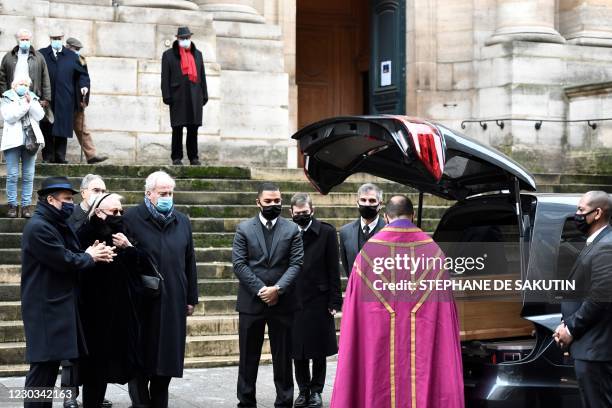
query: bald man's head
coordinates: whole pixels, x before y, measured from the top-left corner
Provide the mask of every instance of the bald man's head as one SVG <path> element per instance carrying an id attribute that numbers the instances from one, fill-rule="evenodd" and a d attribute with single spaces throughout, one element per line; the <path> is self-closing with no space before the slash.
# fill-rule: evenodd
<path id="1" fill-rule="evenodd" d="M 407 196 L 403 195 L 395 195 L 390 198 L 386 204 L 385 209 L 385 213 L 387 217 L 389 222 L 399 218 L 412 219 L 414 215 L 414 210 L 413 205 L 411 201 Z"/>
<path id="2" fill-rule="evenodd" d="M 609 194 L 603 191 L 589 191 L 582 196 L 578 204 L 577 215 L 583 215 L 588 228 L 587 235 L 590 235 L 609 223 L 612 209 L 612 201 Z"/>

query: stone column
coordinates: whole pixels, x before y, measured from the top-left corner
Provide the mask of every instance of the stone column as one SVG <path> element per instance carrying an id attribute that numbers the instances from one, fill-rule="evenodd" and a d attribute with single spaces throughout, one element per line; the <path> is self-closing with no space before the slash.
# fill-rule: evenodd
<path id="1" fill-rule="evenodd" d="M 117 3 L 121 6 L 141 7 L 160 8 L 174 9 L 193 10 L 198 10 L 197 6 L 193 1 L 189 0 L 118 0 Z"/>
<path id="2" fill-rule="evenodd" d="M 565 39 L 555 30 L 555 17 L 556 13 L 555 0 L 497 0 L 496 25 L 496 30 L 492 37 L 486 41 L 486 45 L 490 45 L 498 43 L 514 41 L 526 41 L 556 43 L 564 43 Z"/>
<path id="3" fill-rule="evenodd" d="M 560 0 L 560 31 L 569 43 L 580 45 L 612 47 L 612 0 Z"/>
<path id="4" fill-rule="evenodd" d="M 245 22 L 254 23 L 265 23 L 265 18 L 258 13 L 254 6 L 254 0 L 193 0 L 200 8 L 202 10 L 211 13 L 213 16 L 214 20 L 221 21 Z"/>

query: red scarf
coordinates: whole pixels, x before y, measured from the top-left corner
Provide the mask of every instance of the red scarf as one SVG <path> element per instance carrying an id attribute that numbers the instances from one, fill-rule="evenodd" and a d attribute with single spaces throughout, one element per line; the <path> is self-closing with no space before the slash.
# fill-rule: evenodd
<path id="1" fill-rule="evenodd" d="M 181 68 L 183 75 L 188 75 L 190 81 L 194 83 L 198 83 L 198 76 L 194 57 L 192 53 L 188 50 L 182 47 L 179 47 L 180 58 L 180 62 Z"/>

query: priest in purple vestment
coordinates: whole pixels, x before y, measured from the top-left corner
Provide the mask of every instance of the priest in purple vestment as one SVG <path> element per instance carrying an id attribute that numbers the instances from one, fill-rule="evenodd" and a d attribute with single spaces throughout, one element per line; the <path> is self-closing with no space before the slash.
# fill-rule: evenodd
<path id="1" fill-rule="evenodd" d="M 385 217 L 388 225 L 370 239 L 363 248 L 355 261 L 346 292 L 341 326 L 338 364 L 330 408 L 464 408 L 463 377 L 457 308 L 450 290 L 439 289 L 434 283 L 449 280 L 449 275 L 444 268 L 445 258 L 437 244 L 412 222 L 414 215 L 412 203 L 406 196 L 395 195 L 387 203 Z"/>

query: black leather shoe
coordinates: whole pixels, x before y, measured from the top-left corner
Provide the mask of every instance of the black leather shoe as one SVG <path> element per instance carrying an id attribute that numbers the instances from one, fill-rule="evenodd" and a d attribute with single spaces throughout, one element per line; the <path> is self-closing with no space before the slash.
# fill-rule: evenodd
<path id="1" fill-rule="evenodd" d="M 89 164 L 94 164 L 102 162 L 108 159 L 108 157 L 106 156 L 95 156 L 86 161 Z"/>
<path id="2" fill-rule="evenodd" d="M 64 159 L 60 160 L 59 159 L 55 161 L 55 163 L 60 164 L 69 164 L 69 162 L 68 161 Z"/>
<path id="3" fill-rule="evenodd" d="M 76 399 L 72 399 L 68 400 L 65 400 L 63 404 L 63 407 L 66 408 L 79 408 L 79 405 Z"/>
<path id="4" fill-rule="evenodd" d="M 177 159 L 173 160 L 172 159 L 172 164 L 175 165 L 181 165 L 183 164 L 182 161 L 183 160 Z"/>
<path id="5" fill-rule="evenodd" d="M 110 401 L 106 399 L 105 398 L 101 404 L 100 403 L 100 408 L 111 408 L 113 405 L 114 404 Z"/>
<path id="6" fill-rule="evenodd" d="M 321 408 L 322 406 L 322 401 L 321 394 L 316 392 L 312 392 L 310 396 L 307 407 L 310 408 Z"/>
<path id="7" fill-rule="evenodd" d="M 303 407 L 308 407 L 309 396 L 309 392 L 307 391 L 305 392 L 300 392 L 297 398 L 294 403 L 294 407 L 297 408 Z"/>
<path id="8" fill-rule="evenodd" d="M 197 165 L 201 165 L 201 162 L 197 159 L 191 159 L 190 161 L 190 165 L 194 165 L 193 166 Z"/>

